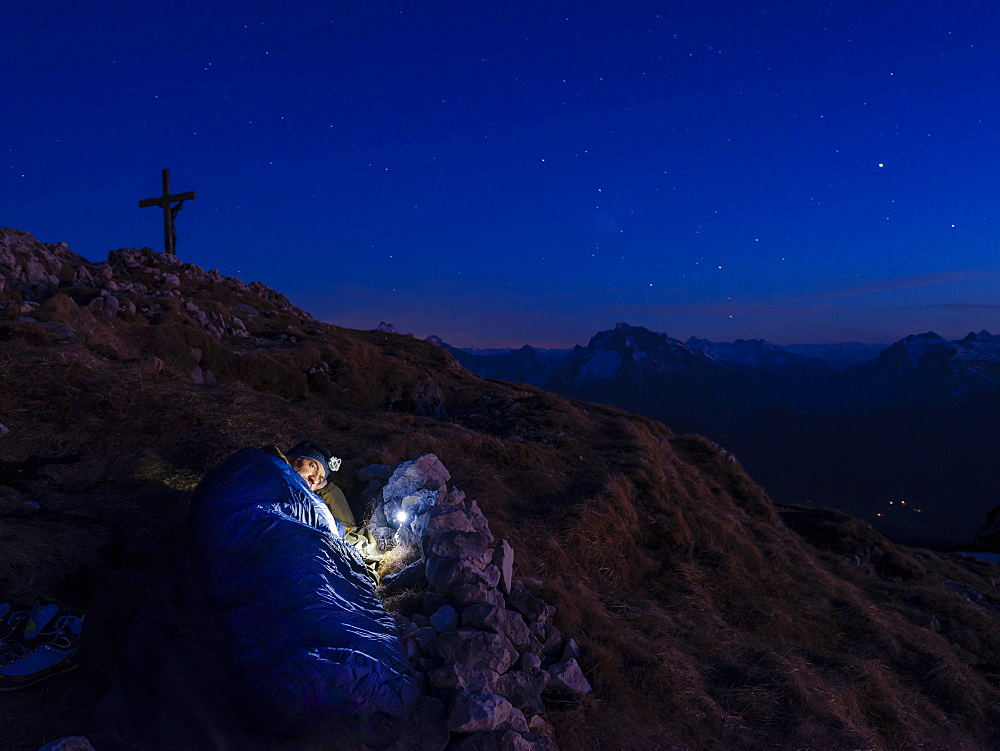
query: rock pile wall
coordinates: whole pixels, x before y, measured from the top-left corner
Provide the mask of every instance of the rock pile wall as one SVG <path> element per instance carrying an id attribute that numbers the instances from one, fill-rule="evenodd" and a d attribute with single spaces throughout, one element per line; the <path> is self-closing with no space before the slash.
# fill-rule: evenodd
<path id="1" fill-rule="evenodd" d="M 552 621 L 556 610 L 531 590 L 541 582 L 514 578 L 514 553 L 507 540 L 496 540 L 478 504 L 459 490 L 446 487 L 450 474 L 433 454 L 422 455 L 393 469 L 373 467 L 362 469 L 359 475 L 370 482 L 365 494 L 374 504 L 371 524 L 377 537 L 419 547 L 420 558 L 400 572 L 383 580 L 384 594 L 410 589 L 421 593 L 421 607 L 409 617 L 396 615 L 412 668 L 425 679 L 421 706 L 396 751 L 477 751 L 518 749 L 544 751 L 556 748 L 551 729 L 545 719 L 546 701 L 579 697 L 592 691 L 578 664 L 579 648 L 574 641 L 564 639 Z"/>

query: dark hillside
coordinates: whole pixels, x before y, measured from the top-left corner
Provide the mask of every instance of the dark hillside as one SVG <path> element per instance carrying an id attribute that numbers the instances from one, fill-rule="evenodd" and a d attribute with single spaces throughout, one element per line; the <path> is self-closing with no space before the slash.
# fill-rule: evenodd
<path id="1" fill-rule="evenodd" d="M 959 403 L 924 403 L 896 407 L 871 414 L 843 415 L 806 415 L 779 408 L 764 410 L 738 423 L 721 438 L 776 501 L 830 505 L 871 522 L 892 539 L 933 541 L 937 545 L 969 545 L 1000 496 L 1000 475 L 996 472 L 997 426 L 1000 422 L 1000 393 L 994 391 L 969 396 Z"/>
<path id="2" fill-rule="evenodd" d="M 1000 744 L 1000 596 L 993 565 L 894 545 L 857 520 L 834 511 L 775 505 L 733 459 L 701 437 L 675 435 L 662 424 L 621 411 L 472 375 L 441 348 L 403 335 L 348 330 L 317 321 L 263 285 L 243 283 L 148 250 L 115 250 L 107 263 L 93 263 L 13 229 L 0 234 L 0 600 L 62 599 L 86 610 L 81 669 L 3 697 L 0 719 L 4 750 L 33 751 L 49 740 L 84 731 L 89 712 L 106 687 L 111 663 L 145 594 L 184 549 L 190 492 L 204 473 L 241 447 L 316 437 L 346 459 L 338 479 L 352 498 L 354 469 L 433 451 L 515 549 L 518 575 L 539 578 L 560 630 L 583 646 L 582 665 L 595 690 L 580 702 L 547 706 L 548 718 L 563 749 L 992 749 Z"/>

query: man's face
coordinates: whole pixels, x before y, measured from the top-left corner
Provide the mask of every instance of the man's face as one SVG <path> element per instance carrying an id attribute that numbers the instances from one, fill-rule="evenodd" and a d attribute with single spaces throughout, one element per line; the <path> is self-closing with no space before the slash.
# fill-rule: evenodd
<path id="1" fill-rule="evenodd" d="M 320 462 L 312 458 L 306 457 L 295 457 L 292 462 L 292 467 L 306 482 L 310 490 L 314 492 L 323 487 L 326 483 L 326 473 L 325 469 Z"/>

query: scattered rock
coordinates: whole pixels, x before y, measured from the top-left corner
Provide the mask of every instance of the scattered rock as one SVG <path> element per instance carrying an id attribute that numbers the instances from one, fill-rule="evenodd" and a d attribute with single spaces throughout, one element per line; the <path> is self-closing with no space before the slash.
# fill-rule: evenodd
<path id="1" fill-rule="evenodd" d="M 504 600 L 503 596 L 495 587 L 485 583 L 477 583 L 475 584 L 466 584 L 455 587 L 453 591 L 453 595 L 458 602 L 463 605 L 467 605 L 479 603 L 490 605 L 498 608 L 502 608 L 504 604 Z"/>
<path id="2" fill-rule="evenodd" d="M 569 639 L 564 648 L 558 661 L 561 663 L 566 662 L 571 659 L 579 659 L 582 653 L 582 651 L 578 643 L 574 639 Z"/>
<path id="3" fill-rule="evenodd" d="M 432 627 L 428 626 L 418 628 L 407 637 L 415 642 L 424 656 L 429 656 L 435 653 L 434 647 L 438 637 L 438 632 Z"/>
<path id="4" fill-rule="evenodd" d="M 424 532 L 429 536 L 434 536 L 448 531 L 463 532 L 472 532 L 476 531 L 469 516 L 465 512 L 464 506 L 459 507 L 438 503 L 428 514 L 427 524 Z"/>
<path id="5" fill-rule="evenodd" d="M 479 569 L 484 569 L 491 561 L 493 557 L 493 551 L 489 546 L 488 538 L 477 532 L 463 532 L 449 531 L 426 537 L 422 540 L 424 554 L 430 556 L 460 558 L 466 561 L 476 564 Z"/>
<path id="6" fill-rule="evenodd" d="M 487 689 L 493 682 L 497 675 L 494 671 L 477 669 L 464 664 L 451 661 L 440 668 L 428 674 L 429 682 L 436 687 L 444 689 L 464 689 L 478 691 Z"/>
<path id="7" fill-rule="evenodd" d="M 591 692 L 592 688 L 584 676 L 576 660 L 572 658 L 566 662 L 557 664 L 548 668 L 549 679 L 548 688 L 576 695 L 584 695 Z"/>
<path id="8" fill-rule="evenodd" d="M 492 632 L 504 636 L 519 650 L 523 650 L 529 647 L 534 639 L 523 618 L 520 614 L 505 608 L 481 604 L 475 604 L 464 609 L 462 616 L 462 625 Z"/>
<path id="9" fill-rule="evenodd" d="M 530 651 L 522 653 L 519 665 L 521 671 L 530 673 L 541 668 L 541 658 L 536 654 Z"/>
<path id="10" fill-rule="evenodd" d="M 415 585 L 423 579 L 425 574 L 425 563 L 423 559 L 419 559 L 398 572 L 387 576 L 381 580 L 381 584 L 384 589 L 386 594 L 391 594 Z"/>
<path id="11" fill-rule="evenodd" d="M 541 696 L 550 679 L 549 674 L 545 671 L 537 669 L 531 672 L 517 671 L 510 671 L 498 676 L 489 684 L 492 691 L 504 697 L 514 706 L 524 712 L 529 714 L 544 711 L 544 705 Z"/>
<path id="12" fill-rule="evenodd" d="M 458 627 L 458 616 L 455 608 L 450 605 L 444 605 L 436 611 L 430 618 L 431 625 L 440 633 L 456 630 Z"/>
<path id="13" fill-rule="evenodd" d="M 446 412 L 443 392 L 439 385 L 429 376 L 425 376 L 413 385 L 410 395 L 410 400 L 412 404 L 412 410 L 415 415 L 440 419 L 446 416 Z"/>
<path id="14" fill-rule="evenodd" d="M 456 631 L 440 634 L 437 641 L 438 652 L 443 659 L 462 663 L 471 667 L 484 670 L 491 670 L 496 673 L 503 673 L 512 666 L 520 656 L 509 640 L 500 635 L 467 628 L 463 628 Z"/>
<path id="15" fill-rule="evenodd" d="M 513 550 L 509 543 L 505 540 L 500 540 L 496 545 L 493 552 L 492 563 L 498 568 L 501 573 L 501 577 L 499 587 L 505 595 L 510 595 L 513 578 L 513 560 L 514 562 Z"/>
<path id="16" fill-rule="evenodd" d="M 493 730 L 505 726 L 511 718 L 511 714 L 517 710 L 504 698 L 486 691 L 477 691 L 461 690 L 455 697 L 447 722 L 448 729 L 454 732 L 467 733 L 486 730 Z M 528 730 L 522 714 L 521 718 L 524 723 L 524 729 Z"/>
<path id="17" fill-rule="evenodd" d="M 529 732 L 537 734 L 542 734 L 550 737 L 553 732 L 551 727 L 541 715 L 534 715 L 528 720 L 529 728 Z"/>

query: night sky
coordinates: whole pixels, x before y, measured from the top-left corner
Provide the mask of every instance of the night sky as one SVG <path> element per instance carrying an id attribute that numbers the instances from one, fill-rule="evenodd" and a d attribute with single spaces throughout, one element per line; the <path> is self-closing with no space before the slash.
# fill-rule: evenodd
<path id="1" fill-rule="evenodd" d="M 437 335 L 459 346 L 572 346 L 621 320 L 683 338 L 765 338 L 775 343 L 848 341 L 887 342 L 930 329 L 951 339 L 985 328 L 1000 334 L 1000 146 L 1000 5 L 990 2 L 895 0 L 748 2 L 353 2 L 39 2 L 4 3 L 0 12 L 0 223 L 59 243 L 96 262 L 119 247 L 163 247 L 162 211 L 136 204 L 160 193 L 160 169 L 170 168 L 173 192 L 197 192 L 177 217 L 179 257 L 275 288 L 322 320 L 364 330 L 389 320 L 402 332 Z"/>

